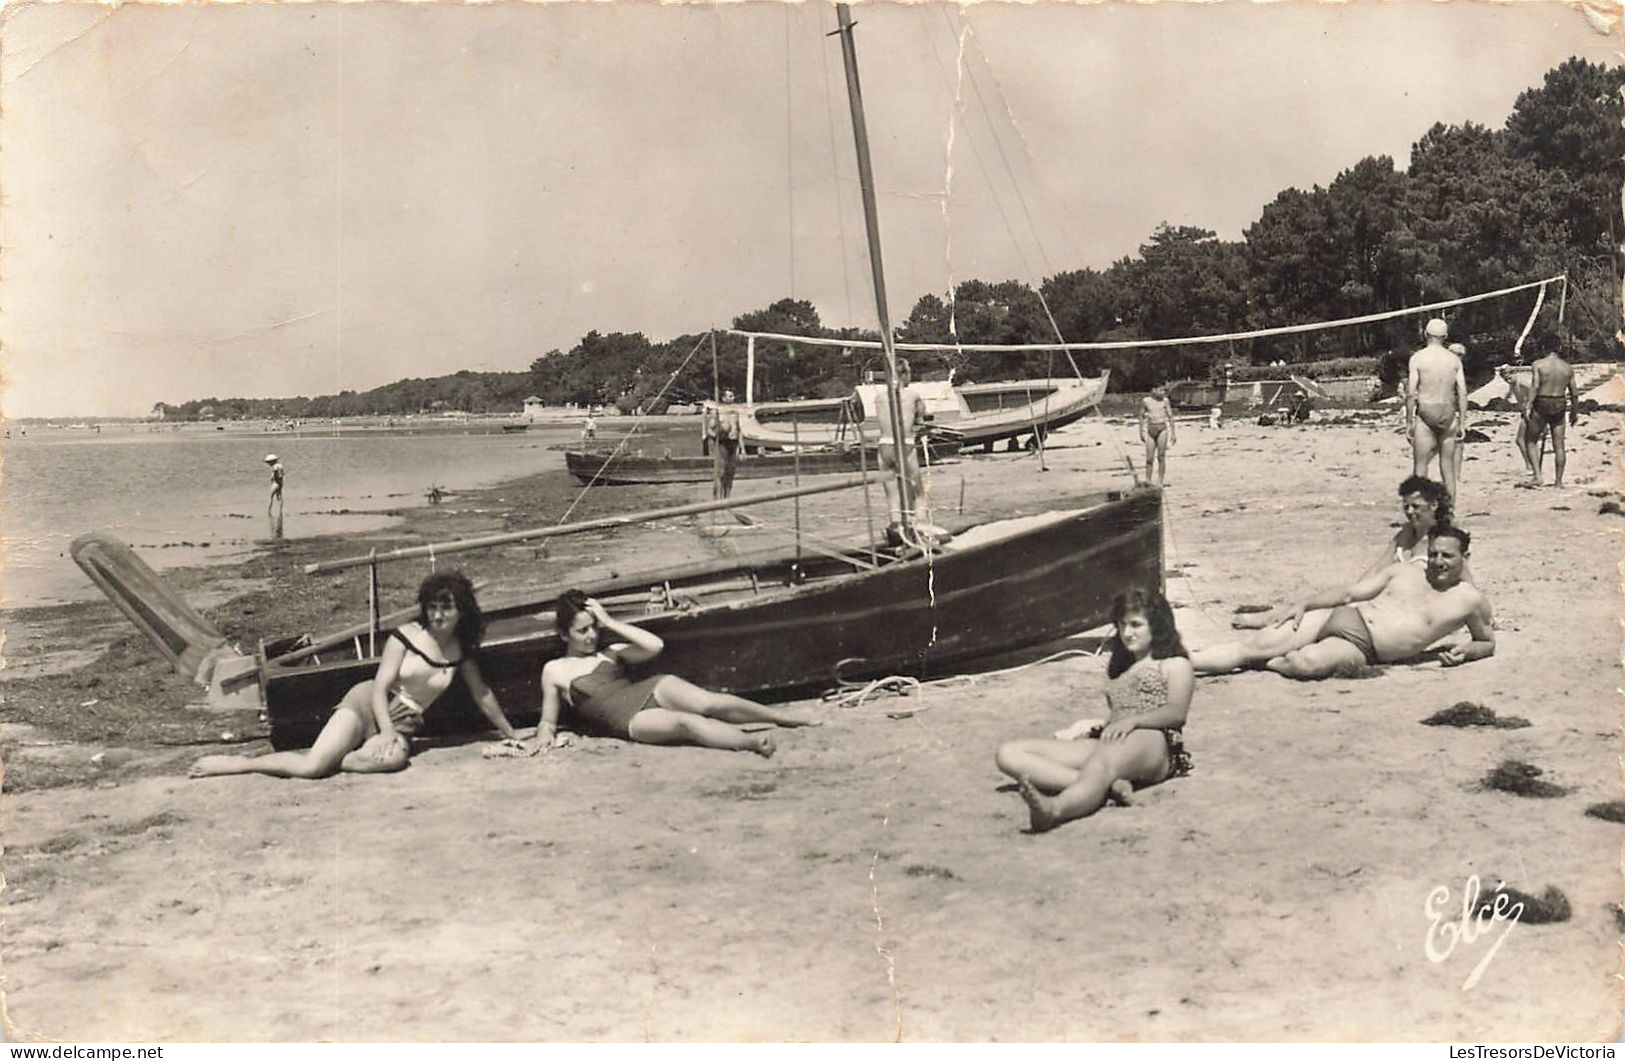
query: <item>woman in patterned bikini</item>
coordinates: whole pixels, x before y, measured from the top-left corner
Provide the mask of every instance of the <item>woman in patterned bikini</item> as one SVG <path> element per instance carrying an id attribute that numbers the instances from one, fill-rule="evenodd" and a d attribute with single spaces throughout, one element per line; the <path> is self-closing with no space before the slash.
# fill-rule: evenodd
<path id="1" fill-rule="evenodd" d="M 1111 610 L 1116 631 L 1107 672 L 1108 719 L 1077 740 L 1018 740 L 1002 745 L 995 756 L 999 769 L 1016 780 L 1019 793 L 1028 805 L 1032 832 L 1043 832 L 1072 819 L 1093 815 L 1109 798 L 1126 804 L 1135 787 L 1144 787 L 1189 773 L 1192 765 L 1181 735 L 1194 687 L 1194 674 L 1166 599 L 1158 593 L 1136 590 L 1117 597 Z"/>
<path id="2" fill-rule="evenodd" d="M 775 753 L 772 735 L 747 732 L 739 724 L 766 723 L 786 727 L 818 725 L 815 719 L 800 712 L 764 706 L 737 696 L 709 691 L 668 673 L 634 679 L 627 669 L 654 659 L 665 647 L 658 635 L 611 617 L 602 606 L 577 589 L 561 595 L 554 616 L 566 654 L 545 664 L 542 671 L 543 716 L 529 750 L 533 754 L 552 747 L 562 710 L 569 709 L 578 728 L 590 734 L 653 744 L 693 744 L 716 749 L 749 751 L 768 758 Z"/>
<path id="3" fill-rule="evenodd" d="M 320 779 L 338 772 L 375 773 L 401 770 L 409 763 L 410 739 L 419 732 L 426 711 L 460 674 L 477 705 L 504 738 L 516 742 L 517 735 L 482 676 L 476 656 L 484 631 L 484 620 L 469 580 L 458 572 L 431 575 L 418 588 L 419 618 L 393 631 L 385 643 L 376 676 L 352 687 L 336 708 L 312 747 L 303 752 L 280 752 L 257 757 L 219 755 L 201 758 L 189 771 L 192 778 L 252 773 L 291 778 Z"/>

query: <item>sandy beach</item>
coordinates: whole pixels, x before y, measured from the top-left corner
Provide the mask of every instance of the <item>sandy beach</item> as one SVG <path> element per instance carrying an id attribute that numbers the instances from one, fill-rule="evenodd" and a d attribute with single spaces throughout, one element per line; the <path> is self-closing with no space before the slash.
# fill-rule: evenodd
<path id="1" fill-rule="evenodd" d="M 1497 655 L 1466 667 L 1391 666 L 1359 679 L 1297 684 L 1263 672 L 1200 680 L 1185 733 L 1195 772 L 1044 836 L 1027 834 L 1025 808 L 992 764 L 997 744 L 1103 714 L 1104 656 L 1080 655 L 993 673 L 825 712 L 821 728 L 782 733 L 776 758 L 585 739 L 536 760 L 483 760 L 479 742 L 427 748 L 399 775 L 294 782 L 258 777 L 186 781 L 185 765 L 223 743 L 258 752 L 253 719 L 212 715 L 102 603 L 18 630 L 6 650 L 64 648 L 89 631 L 114 645 L 91 669 L 0 683 L 5 757 L 3 983 L 10 1040 L 1596 1040 L 1619 1032 L 1620 825 L 1584 813 L 1619 796 L 1620 516 L 1598 510 L 1621 493 L 1619 415 L 1598 412 L 1573 429 L 1567 487 L 1524 490 L 1507 414 L 1474 414 L 1493 441 L 1469 446 L 1457 519 L 1473 532 L 1472 571 L 1496 607 Z M 1181 424 L 1166 489 L 1166 570 L 1182 633 L 1193 648 L 1227 637 L 1232 610 L 1353 578 L 1393 531 L 1410 454 L 1392 418 L 1280 428 Z M 518 483 L 430 511 L 363 540 L 287 541 L 233 572 L 181 572 L 176 581 L 233 637 L 267 636 L 283 621 L 340 626 L 365 606 L 360 575 L 307 580 L 296 567 L 309 559 L 555 521 L 567 500 Z M 934 505 L 971 511 L 1128 481 L 1117 450 L 1137 455 L 1133 424 L 1082 423 L 1053 436 L 1046 474 L 1024 453 L 969 457 L 934 474 Z M 706 556 L 758 531 L 702 538 L 706 516 L 469 558 L 475 578 L 509 583 Z M 1442 954 L 1470 878 L 1567 898 L 1566 921 L 1500 924 Z M 709 496 L 697 486 L 594 492 L 575 518 Z M 1483 778 L 1503 760 L 1530 762 L 1566 795 L 1532 799 L 1483 787 Z M 1520 729 L 1424 727 L 1419 720 L 1465 699 L 1531 723 Z M 808 525 L 862 529 L 862 506 L 851 492 L 804 502 Z M 401 564 L 385 586 L 403 604 L 426 568 Z M 794 518 L 784 502 L 761 514 L 771 524 Z"/>

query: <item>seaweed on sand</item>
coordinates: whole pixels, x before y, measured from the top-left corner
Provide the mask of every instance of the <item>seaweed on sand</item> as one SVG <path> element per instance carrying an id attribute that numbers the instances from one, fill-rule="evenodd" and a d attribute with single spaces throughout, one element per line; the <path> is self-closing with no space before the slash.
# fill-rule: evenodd
<path id="1" fill-rule="evenodd" d="M 1486 776 L 1483 782 L 1484 787 L 1532 798 L 1553 798 L 1567 795 L 1570 789 L 1538 779 L 1545 772 L 1538 767 L 1523 761 L 1506 759 Z"/>
<path id="2" fill-rule="evenodd" d="M 1464 727 L 1482 726 L 1505 729 L 1526 728 L 1532 724 L 1528 720 L 1517 716 L 1500 717 L 1491 709 L 1479 703 L 1463 700 L 1448 708 L 1438 711 L 1421 721 L 1422 725 Z"/>

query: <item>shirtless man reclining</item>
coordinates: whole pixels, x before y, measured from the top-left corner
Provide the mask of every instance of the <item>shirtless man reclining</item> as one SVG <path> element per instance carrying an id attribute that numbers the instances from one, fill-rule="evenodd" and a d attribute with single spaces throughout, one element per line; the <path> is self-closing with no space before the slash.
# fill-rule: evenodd
<path id="1" fill-rule="evenodd" d="M 1289 641 L 1266 638 L 1223 644 L 1191 654 L 1197 673 L 1218 673 L 1259 664 L 1290 678 L 1319 679 L 1365 665 L 1403 661 L 1415 657 L 1443 637 L 1465 626 L 1473 640 L 1440 651 L 1440 663 L 1451 666 L 1491 656 L 1495 652 L 1491 607 L 1483 592 L 1462 578 L 1470 545 L 1470 534 L 1458 527 L 1437 528 L 1430 541 L 1426 571 L 1410 563 L 1397 562 L 1345 588 L 1318 593 L 1297 605 L 1282 637 L 1293 634 Z M 1305 614 L 1316 609 L 1330 609 L 1315 631 L 1299 630 Z"/>

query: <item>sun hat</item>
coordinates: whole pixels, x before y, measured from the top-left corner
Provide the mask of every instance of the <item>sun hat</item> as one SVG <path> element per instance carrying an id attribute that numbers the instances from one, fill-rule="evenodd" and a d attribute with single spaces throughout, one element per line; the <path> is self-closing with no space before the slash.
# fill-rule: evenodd
<path id="1" fill-rule="evenodd" d="M 267 454 L 264 458 L 264 463 L 276 463 L 279 459 L 276 454 Z"/>

